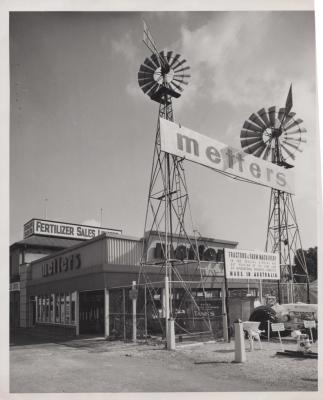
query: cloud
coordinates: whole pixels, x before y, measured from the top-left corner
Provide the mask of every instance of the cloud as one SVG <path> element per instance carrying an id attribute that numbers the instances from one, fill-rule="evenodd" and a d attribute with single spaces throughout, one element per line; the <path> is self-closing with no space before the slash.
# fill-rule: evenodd
<path id="1" fill-rule="evenodd" d="M 180 42 L 181 52 L 191 66 L 193 87 L 185 92 L 183 102 L 193 104 L 199 92 L 203 92 L 213 103 L 226 102 L 236 107 L 257 104 L 260 108 L 268 104 L 269 106 L 277 102 L 277 97 L 283 90 L 287 90 L 290 83 L 293 79 L 302 79 L 303 67 L 306 73 L 306 61 L 299 59 L 300 50 L 297 46 L 298 39 L 294 37 L 292 29 L 297 30 L 296 26 L 285 33 L 284 27 L 292 24 L 292 20 L 288 17 L 279 19 L 275 13 L 266 12 L 260 13 L 229 13 L 221 13 L 221 17 L 213 18 L 206 24 L 192 31 L 183 23 L 180 32 L 181 37 Z"/>
<path id="2" fill-rule="evenodd" d="M 127 61 L 131 63 L 136 59 L 137 52 L 137 48 L 135 44 L 134 43 L 133 39 L 129 32 L 127 32 L 118 40 L 111 40 L 112 49 L 117 53 L 121 55 L 126 58 Z"/>

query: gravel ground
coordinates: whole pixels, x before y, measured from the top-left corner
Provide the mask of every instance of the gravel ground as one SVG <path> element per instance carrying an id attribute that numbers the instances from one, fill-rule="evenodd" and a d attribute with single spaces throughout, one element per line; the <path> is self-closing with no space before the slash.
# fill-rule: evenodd
<path id="1" fill-rule="evenodd" d="M 234 343 L 217 342 L 194 345 L 187 343 L 179 344 L 175 352 L 166 351 L 161 344 L 137 344 L 118 342 L 107 342 L 102 339 L 82 339 L 59 343 L 33 343 L 25 344 L 17 342 L 10 347 L 10 389 L 12 393 L 76 392 L 80 393 L 101 392 L 180 392 L 263 391 L 317 391 L 317 360 L 285 357 L 275 355 L 280 349 L 279 343 L 271 342 L 263 342 L 263 350 L 258 350 L 256 343 L 254 352 L 250 352 L 248 343 L 246 343 L 247 362 L 243 364 L 234 363 Z M 296 349 L 296 343 L 288 343 L 283 346 L 291 350 Z"/>

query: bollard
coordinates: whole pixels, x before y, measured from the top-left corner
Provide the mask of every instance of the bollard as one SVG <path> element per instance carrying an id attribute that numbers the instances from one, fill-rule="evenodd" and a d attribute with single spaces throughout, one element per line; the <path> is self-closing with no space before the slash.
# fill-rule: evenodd
<path id="1" fill-rule="evenodd" d="M 174 319 L 171 318 L 167 320 L 167 335 L 166 333 L 167 341 L 167 350 L 175 350 L 175 330 Z"/>
<path id="2" fill-rule="evenodd" d="M 235 333 L 235 362 L 239 363 L 243 363 L 246 361 L 245 346 L 244 336 L 243 325 L 241 321 L 242 320 L 238 320 L 234 323 Z"/>

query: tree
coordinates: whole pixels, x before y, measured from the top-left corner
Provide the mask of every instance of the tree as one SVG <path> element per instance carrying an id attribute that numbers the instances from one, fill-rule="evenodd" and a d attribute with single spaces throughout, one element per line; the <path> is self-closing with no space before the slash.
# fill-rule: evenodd
<path id="1" fill-rule="evenodd" d="M 313 247 L 311 247 L 307 250 L 303 250 L 303 254 L 305 258 L 309 277 L 309 281 L 313 281 L 317 279 L 317 246 Z M 297 274 L 304 274 L 303 268 L 302 268 L 301 264 L 302 256 L 301 254 L 302 250 L 298 249 L 296 253 L 295 260 L 294 259 L 295 264 L 294 271 L 295 276 L 295 280 L 298 282 L 302 282 L 305 280 L 301 278 L 303 277 L 297 276 Z"/>

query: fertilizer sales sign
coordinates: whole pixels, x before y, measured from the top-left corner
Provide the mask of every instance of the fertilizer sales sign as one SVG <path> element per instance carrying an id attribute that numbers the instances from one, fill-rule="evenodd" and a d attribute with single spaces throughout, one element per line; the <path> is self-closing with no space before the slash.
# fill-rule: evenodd
<path id="1" fill-rule="evenodd" d="M 206 166 L 220 172 L 262 185 L 281 190 L 288 193 L 294 194 L 293 173 L 291 170 L 287 170 L 272 163 L 246 153 L 241 150 L 237 150 L 214 139 L 198 133 L 167 120 L 160 118 L 161 150 Z"/>
<path id="2" fill-rule="evenodd" d="M 247 250 L 229 249 L 225 249 L 225 261 L 226 277 L 229 279 L 254 279 L 279 280 L 280 278 L 279 256 L 275 253 L 270 253 Z"/>

